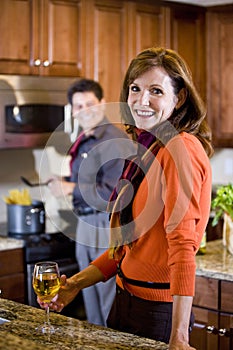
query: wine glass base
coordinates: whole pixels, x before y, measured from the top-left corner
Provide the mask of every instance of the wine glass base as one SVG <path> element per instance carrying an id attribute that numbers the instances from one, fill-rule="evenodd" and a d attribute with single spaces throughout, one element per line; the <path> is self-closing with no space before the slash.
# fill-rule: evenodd
<path id="1" fill-rule="evenodd" d="M 43 334 L 53 334 L 59 331 L 59 329 L 60 328 L 49 325 L 41 325 L 43 326 L 36 327 L 36 331 Z"/>

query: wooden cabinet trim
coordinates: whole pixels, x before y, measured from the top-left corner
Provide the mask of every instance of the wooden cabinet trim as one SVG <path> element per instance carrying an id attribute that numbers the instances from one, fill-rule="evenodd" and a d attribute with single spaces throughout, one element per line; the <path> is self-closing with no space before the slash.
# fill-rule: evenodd
<path id="1" fill-rule="evenodd" d="M 221 311 L 227 312 L 233 314 L 233 282 L 223 281 L 221 281 L 221 298 L 220 307 Z"/>

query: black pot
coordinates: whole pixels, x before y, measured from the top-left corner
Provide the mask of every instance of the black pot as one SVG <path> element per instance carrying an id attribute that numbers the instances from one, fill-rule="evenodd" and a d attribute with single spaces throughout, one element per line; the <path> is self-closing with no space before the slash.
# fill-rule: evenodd
<path id="1" fill-rule="evenodd" d="M 21 205 L 7 204 L 7 218 L 8 234 L 33 234 L 45 232 L 45 210 L 43 202 L 34 200 L 31 205 Z"/>

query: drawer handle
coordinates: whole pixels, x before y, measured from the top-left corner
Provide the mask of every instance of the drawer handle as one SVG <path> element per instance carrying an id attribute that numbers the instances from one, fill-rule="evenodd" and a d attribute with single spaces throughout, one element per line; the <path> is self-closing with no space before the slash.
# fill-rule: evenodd
<path id="1" fill-rule="evenodd" d="M 233 334 L 232 329 L 229 329 L 229 330 L 225 328 L 221 329 L 219 329 L 219 334 L 220 336 L 224 336 L 228 338 L 231 338 Z"/>
<path id="2" fill-rule="evenodd" d="M 34 66 L 39 67 L 41 64 L 41 60 L 39 58 L 34 61 Z"/>
<path id="3" fill-rule="evenodd" d="M 226 335 L 227 337 L 227 329 L 223 328 L 225 329 L 219 329 L 218 333 L 219 333 L 220 336 L 225 336 Z"/>
<path id="4" fill-rule="evenodd" d="M 49 60 L 45 60 L 43 63 L 44 68 L 45 67 L 48 67 L 50 64 Z"/>
<path id="5" fill-rule="evenodd" d="M 221 336 L 229 337 L 231 336 L 230 331 L 225 328 L 220 328 L 219 331 L 216 327 L 212 326 L 207 326 L 206 329 L 207 333 Z"/>
<path id="6" fill-rule="evenodd" d="M 212 334 L 216 334 L 214 335 L 218 334 L 218 331 L 216 327 L 212 325 L 213 326 L 206 326 L 206 329 L 207 333 Z"/>
<path id="7" fill-rule="evenodd" d="M 193 326 L 193 328 L 196 328 L 203 329 L 207 327 L 203 324 L 199 323 L 198 323 L 195 322 Z"/>

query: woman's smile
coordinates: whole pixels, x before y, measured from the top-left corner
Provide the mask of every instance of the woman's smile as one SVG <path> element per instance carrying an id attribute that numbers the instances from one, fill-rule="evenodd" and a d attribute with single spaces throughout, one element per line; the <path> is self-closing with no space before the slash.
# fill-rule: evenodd
<path id="1" fill-rule="evenodd" d="M 148 111 L 139 109 L 135 109 L 135 111 L 139 117 L 145 118 L 149 118 L 155 115 L 155 112 L 153 111 Z"/>

